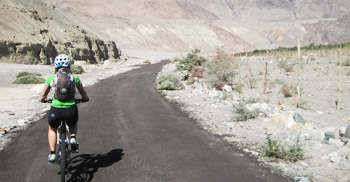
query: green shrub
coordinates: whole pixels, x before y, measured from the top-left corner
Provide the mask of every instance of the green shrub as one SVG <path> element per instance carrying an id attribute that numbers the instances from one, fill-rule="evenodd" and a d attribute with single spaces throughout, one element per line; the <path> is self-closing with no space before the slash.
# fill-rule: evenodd
<path id="1" fill-rule="evenodd" d="M 235 122 L 242 121 L 246 121 L 250 119 L 256 118 L 258 116 L 259 112 L 259 110 L 257 109 L 251 111 L 244 106 L 243 104 L 238 104 L 240 105 L 235 105 L 234 107 L 236 116 L 234 117 L 233 117 L 231 121 Z"/>
<path id="2" fill-rule="evenodd" d="M 150 60 L 146 60 L 145 59 L 144 64 L 151 64 L 151 61 Z"/>
<path id="3" fill-rule="evenodd" d="M 45 79 L 41 78 L 37 76 L 31 75 L 25 75 L 27 76 L 22 76 L 17 78 L 13 83 L 14 84 L 38 84 L 45 83 Z"/>
<path id="4" fill-rule="evenodd" d="M 257 98 L 252 97 L 248 98 L 246 102 L 247 104 L 251 104 L 258 103 L 260 99 L 258 98 Z"/>
<path id="5" fill-rule="evenodd" d="M 288 62 L 288 60 L 284 60 L 279 62 L 279 67 L 282 68 L 287 72 L 293 72 L 293 68 L 295 64 L 291 63 Z"/>
<path id="6" fill-rule="evenodd" d="M 156 88 L 159 90 L 170 90 L 181 89 L 182 87 L 181 81 L 180 80 L 177 76 L 172 74 L 168 74 L 168 75 L 161 76 L 161 77 L 157 79 Z"/>
<path id="7" fill-rule="evenodd" d="M 187 85 L 192 85 L 195 81 L 195 80 L 191 78 L 187 80 Z"/>
<path id="8" fill-rule="evenodd" d="M 297 140 L 296 144 L 287 147 L 288 149 L 275 140 L 271 140 L 269 136 L 267 138 L 268 142 L 267 147 L 266 145 L 264 156 L 267 157 L 271 157 L 278 158 L 295 162 L 298 160 L 300 160 L 304 159 L 304 152 L 300 144 L 299 140 Z"/>
<path id="9" fill-rule="evenodd" d="M 280 79 L 275 79 L 273 83 L 277 84 L 281 84 L 279 85 L 284 84 L 284 81 Z"/>
<path id="10" fill-rule="evenodd" d="M 200 66 L 206 62 L 207 61 L 204 57 L 196 55 L 201 51 L 197 49 L 189 53 L 188 53 L 186 57 L 182 59 L 178 59 L 177 57 L 174 61 L 180 63 L 177 66 L 177 70 L 185 70 L 189 71 L 191 70 L 193 66 Z"/>
<path id="11" fill-rule="evenodd" d="M 85 72 L 82 66 L 78 65 L 75 65 L 71 66 L 71 71 L 75 74 L 81 74 Z"/>
<path id="12" fill-rule="evenodd" d="M 217 89 L 221 90 L 224 85 L 232 85 L 234 79 L 236 66 L 233 57 L 226 54 L 222 52 L 218 52 L 216 57 L 212 60 L 211 60 L 206 63 L 206 69 L 204 73 L 204 76 L 209 83 L 209 84 L 213 86 Z"/>
<path id="13" fill-rule="evenodd" d="M 31 76 L 29 75 L 34 76 L 41 76 L 41 74 L 35 73 L 23 72 L 21 72 L 17 74 L 16 77 L 17 78 L 25 76 Z"/>

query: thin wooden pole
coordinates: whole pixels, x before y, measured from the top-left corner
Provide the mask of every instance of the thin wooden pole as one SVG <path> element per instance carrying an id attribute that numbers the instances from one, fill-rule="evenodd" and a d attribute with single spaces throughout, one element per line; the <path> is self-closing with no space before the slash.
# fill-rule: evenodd
<path id="1" fill-rule="evenodd" d="M 248 69 L 248 84 L 251 89 L 253 88 L 251 81 L 251 70 L 249 62 L 248 54 L 246 51 L 246 55 L 245 53 L 246 57 L 246 58 Z"/>
<path id="2" fill-rule="evenodd" d="M 341 86 L 342 80 L 342 53 L 340 49 L 338 51 L 338 79 L 337 94 L 338 98 L 337 103 L 337 109 L 338 111 L 341 107 L 341 96 L 342 84 Z"/>
<path id="3" fill-rule="evenodd" d="M 267 80 L 268 69 L 268 65 L 269 53 L 267 49 L 266 54 L 266 61 L 265 74 L 264 83 L 264 87 L 263 94 L 266 94 L 266 90 Z"/>
<path id="4" fill-rule="evenodd" d="M 300 36 L 298 36 L 297 45 L 298 52 L 297 71 L 297 92 L 296 105 L 298 109 L 299 107 L 299 102 L 301 98 L 300 84 L 300 80 L 301 64 L 300 66 L 301 62 L 301 58 L 300 43 Z"/>

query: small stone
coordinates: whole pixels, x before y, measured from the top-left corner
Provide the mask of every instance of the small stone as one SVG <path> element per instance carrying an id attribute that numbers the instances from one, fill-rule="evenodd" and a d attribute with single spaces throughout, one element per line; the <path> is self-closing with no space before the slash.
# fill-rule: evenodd
<path id="1" fill-rule="evenodd" d="M 279 110 L 283 110 L 284 109 L 283 105 L 279 105 L 278 108 Z"/>
<path id="2" fill-rule="evenodd" d="M 298 113 L 294 113 L 293 118 L 297 123 L 305 124 L 306 122 L 303 117 L 299 114 Z"/>
<path id="3" fill-rule="evenodd" d="M 292 115 L 288 114 L 288 116 L 287 116 L 285 125 L 287 128 L 291 128 L 295 125 L 297 124 L 293 118 Z"/>
<path id="4" fill-rule="evenodd" d="M 279 116 L 279 122 L 284 124 L 285 123 L 287 122 L 287 114 L 285 113 L 281 113 Z"/>
<path id="5" fill-rule="evenodd" d="M 27 125 L 25 124 L 29 121 L 25 120 L 21 119 L 23 120 L 18 120 L 17 123 L 21 126 Z"/>
<path id="6" fill-rule="evenodd" d="M 304 166 L 308 166 L 308 164 L 304 162 L 299 163 Z"/>
<path id="7" fill-rule="evenodd" d="M 231 93 L 229 92 L 232 92 L 232 87 L 228 85 L 225 85 L 222 89 L 223 91 Z"/>
<path id="8" fill-rule="evenodd" d="M 335 133 L 333 132 L 325 132 L 325 139 L 327 140 L 331 139 L 329 138 L 335 139 Z"/>
<path id="9" fill-rule="evenodd" d="M 346 129 L 345 134 L 344 132 L 344 137 L 350 138 L 350 124 Z"/>
<path id="10" fill-rule="evenodd" d="M 340 137 L 344 137 L 345 131 L 346 133 L 346 127 L 340 127 L 339 130 L 339 135 Z"/>
<path id="11" fill-rule="evenodd" d="M 340 157 L 342 156 L 334 156 L 330 158 L 330 161 L 334 163 L 339 163 L 342 158 Z"/>
<path id="12" fill-rule="evenodd" d="M 104 68 L 107 69 L 112 69 L 113 68 L 111 64 L 111 61 L 110 60 L 106 60 L 105 62 L 104 60 Z"/>

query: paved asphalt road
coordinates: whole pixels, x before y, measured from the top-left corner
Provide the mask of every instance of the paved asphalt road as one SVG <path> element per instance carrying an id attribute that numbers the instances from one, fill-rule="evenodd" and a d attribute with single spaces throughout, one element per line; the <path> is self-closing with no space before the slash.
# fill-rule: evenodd
<path id="1" fill-rule="evenodd" d="M 152 182 L 163 181 L 185 181 L 206 182 L 235 181 L 239 182 L 254 181 L 280 182 L 288 180 L 259 165 L 240 151 L 216 137 L 210 135 L 198 127 L 194 121 L 161 98 L 155 89 L 153 84 L 156 74 L 166 62 L 151 65 L 145 65 L 140 68 L 102 81 L 87 90 L 91 100 L 87 103 L 79 104 L 79 111 L 80 115 L 78 140 L 80 144 L 80 153 L 73 155 L 71 175 L 68 181 L 96 181 L 100 182 L 129 181 L 143 182 L 148 181 Z M 14 142 L 0 153 L 0 182 L 23 182 L 27 181 L 36 182 L 44 181 L 48 182 L 59 181 L 59 166 L 47 163 L 48 148 L 47 139 L 47 123 L 46 118 L 39 121 L 21 134 Z"/>

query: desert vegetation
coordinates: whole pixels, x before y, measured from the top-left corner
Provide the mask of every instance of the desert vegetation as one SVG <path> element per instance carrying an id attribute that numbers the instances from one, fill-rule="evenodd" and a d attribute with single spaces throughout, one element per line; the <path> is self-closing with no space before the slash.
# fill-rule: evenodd
<path id="1" fill-rule="evenodd" d="M 350 74 L 350 48 L 348 43 L 343 45 L 319 46 L 311 45 L 307 47 L 297 48 L 270 50 L 267 56 L 266 50 L 254 53 L 231 54 L 218 50 L 215 55 L 205 58 L 200 61 L 189 61 L 188 57 L 197 60 L 200 56 L 200 51 L 193 51 L 183 58 L 178 58 L 174 60 L 172 65 L 165 69 L 169 73 L 178 74 L 184 90 L 164 92 L 162 94 L 173 102 L 181 103 L 182 107 L 198 120 L 202 127 L 208 131 L 224 137 L 228 141 L 239 143 L 243 150 L 262 157 L 262 160 L 273 161 L 285 161 L 283 167 L 290 174 L 298 173 L 300 177 L 305 177 L 310 181 L 324 178 L 332 179 L 336 177 L 335 172 L 332 177 L 319 174 L 318 169 L 336 171 L 334 168 L 330 169 L 329 165 L 337 166 L 348 160 L 342 156 L 349 156 L 342 151 L 348 151 L 345 145 L 349 144 L 340 133 L 344 133 L 350 119 L 346 111 L 350 106 L 349 86 L 347 79 Z M 321 163 L 316 169 L 306 167 L 315 163 Z M 302 173 L 293 170 L 293 166 L 304 169 Z M 192 66 L 184 66 L 187 62 Z M 286 169 L 289 164 L 292 169 Z"/>
<path id="2" fill-rule="evenodd" d="M 23 72 L 21 72 L 16 75 L 16 80 L 12 83 L 15 84 L 40 84 L 45 82 L 45 79 L 44 79 L 40 77 L 41 75 L 37 73 Z"/>
<path id="3" fill-rule="evenodd" d="M 78 65 L 72 65 L 71 67 L 71 71 L 75 74 L 83 74 L 85 72 L 82 66 Z"/>

